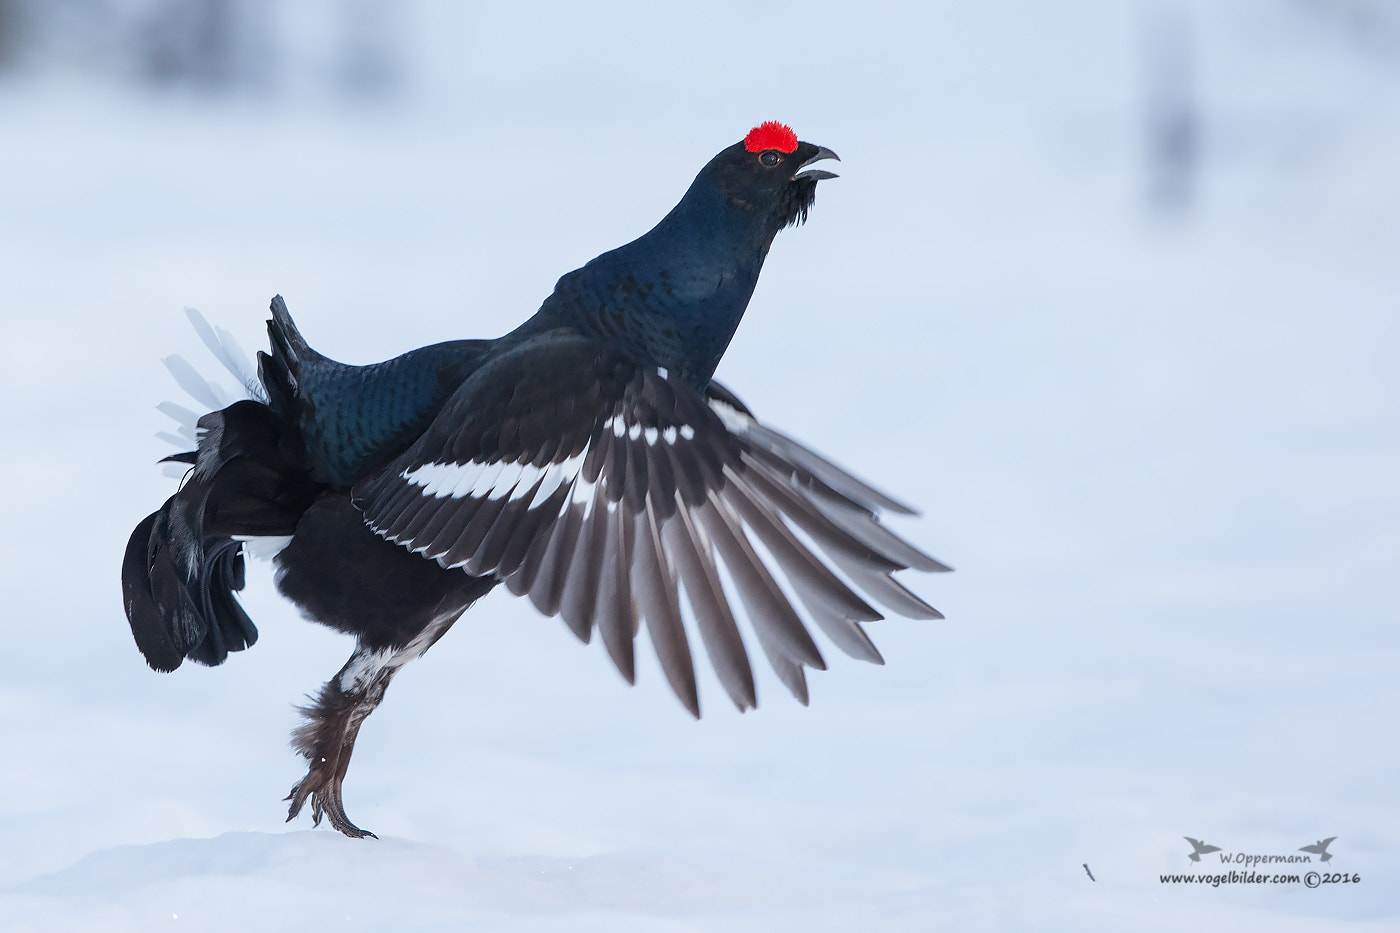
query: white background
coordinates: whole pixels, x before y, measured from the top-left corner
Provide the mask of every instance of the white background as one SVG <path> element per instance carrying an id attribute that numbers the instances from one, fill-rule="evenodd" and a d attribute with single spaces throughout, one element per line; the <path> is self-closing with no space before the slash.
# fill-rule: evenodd
<path id="1" fill-rule="evenodd" d="M 30 68 L 0 82 L 0 486 L 5 496 L 0 551 L 0 927 L 27 930 L 279 929 L 702 930 L 1393 930 L 1400 921 L 1400 653 L 1400 59 L 1304 2 L 847 4 L 411 5 L 397 35 L 402 81 L 379 101 L 348 101 L 320 81 L 316 3 L 286 27 L 276 85 L 244 93 L 142 90 L 93 68 Z M 256 350 L 268 299 L 281 292 L 313 346 L 345 362 L 371 362 L 432 341 L 501 334 L 533 312 L 559 275 L 650 228 L 710 156 L 768 118 L 842 154 L 807 226 L 781 234 L 720 375 L 759 415 L 925 511 L 896 529 L 958 571 L 907 580 L 949 619 L 872 625 L 888 665 L 876 669 L 830 650 L 804 710 L 764 671 L 758 712 L 736 715 L 707 671 L 697 724 L 670 695 L 648 650 L 629 690 L 603 656 L 501 591 L 479 604 L 431 653 L 405 670 L 363 732 L 345 790 L 349 815 L 382 839 L 356 842 L 285 816 L 280 799 L 303 772 L 286 743 L 298 703 L 342 664 L 351 641 L 299 619 L 255 564 L 245 600 L 263 637 L 222 667 L 153 674 L 139 658 L 121 612 L 118 573 L 127 534 L 175 488 L 158 468 L 161 399 L 182 399 L 159 361 L 173 351 L 209 368 L 180 310 L 193 305 Z M 1201 146 L 1193 198 L 1174 209 L 1153 208 L 1146 172 L 1146 48 L 1162 15 L 1185 23 Z M 1159 875 L 1192 870 L 1186 834 L 1236 853 L 1284 854 L 1333 835 L 1331 868 L 1361 875 L 1348 887 L 1162 885 Z"/>

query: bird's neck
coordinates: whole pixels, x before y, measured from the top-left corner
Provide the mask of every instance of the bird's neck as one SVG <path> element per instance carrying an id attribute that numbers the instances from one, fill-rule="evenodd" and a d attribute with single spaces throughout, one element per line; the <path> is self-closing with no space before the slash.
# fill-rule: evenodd
<path id="1" fill-rule="evenodd" d="M 741 205 L 726 202 L 716 189 L 702 190 L 700 180 L 659 224 L 641 238 L 604 254 L 561 278 L 537 315 L 521 329 L 536 331 L 553 326 L 568 326 L 620 348 L 642 364 L 663 367 L 702 389 L 707 384 L 745 312 L 773 237 L 763 220 Z"/>

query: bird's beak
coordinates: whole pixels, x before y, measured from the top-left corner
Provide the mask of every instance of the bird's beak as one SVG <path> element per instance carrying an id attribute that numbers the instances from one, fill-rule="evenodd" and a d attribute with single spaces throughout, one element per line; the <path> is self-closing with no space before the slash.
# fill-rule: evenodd
<path id="1" fill-rule="evenodd" d="M 818 147 L 817 152 L 811 157 L 798 166 L 799 171 L 793 176 L 794 180 L 803 179 L 821 180 L 839 177 L 834 173 L 820 169 L 801 171 L 816 162 L 829 159 L 831 160 L 840 161 L 839 156 L 833 151 L 824 147 Z"/>

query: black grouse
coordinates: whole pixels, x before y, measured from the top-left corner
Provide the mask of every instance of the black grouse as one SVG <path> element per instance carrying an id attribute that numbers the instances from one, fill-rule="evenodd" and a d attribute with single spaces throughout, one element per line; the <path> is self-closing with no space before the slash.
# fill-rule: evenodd
<path id="1" fill-rule="evenodd" d="M 818 181 L 836 176 L 810 165 L 837 156 L 770 121 L 709 160 L 677 205 L 650 232 L 562 277 L 536 314 L 505 337 L 435 344 L 371 366 L 342 365 L 314 351 L 297 330 L 280 296 L 272 300 L 269 339 L 246 399 L 198 418 L 197 449 L 168 458 L 190 466 L 179 491 L 134 529 L 121 572 L 125 609 L 136 643 L 152 668 L 171 672 L 187 659 L 214 666 L 256 641 L 257 631 L 234 595 L 244 584 L 244 544 L 259 537 L 288 539 L 275 558 L 277 588 L 310 618 L 357 638 L 352 656 L 314 699 L 292 741 L 310 767 L 288 796 L 290 821 L 309 799 L 313 814 L 349 836 L 369 836 L 346 817 L 341 789 L 358 731 L 400 668 L 432 647 L 470 605 L 501 583 L 588 642 L 596 629 L 623 678 L 634 681 L 634 642 L 642 621 L 672 690 L 695 717 L 700 714 L 686 614 L 729 697 L 740 710 L 756 706 L 755 680 L 730 600 L 743 604 L 753 638 L 787 688 L 806 704 L 805 667 L 826 668 L 807 622 L 856 659 L 883 663 L 860 623 L 883 618 L 868 600 L 911 618 L 940 618 L 939 613 L 892 578 L 896 570 L 947 570 L 879 524 L 880 511 L 913 512 L 757 419 L 734 394 L 711 379 L 749 301 L 777 231 L 806 220 Z"/>

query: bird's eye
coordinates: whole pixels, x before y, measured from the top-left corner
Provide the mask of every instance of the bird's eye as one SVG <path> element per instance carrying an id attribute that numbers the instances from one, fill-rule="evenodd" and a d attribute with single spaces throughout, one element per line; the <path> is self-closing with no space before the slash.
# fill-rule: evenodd
<path id="1" fill-rule="evenodd" d="M 775 150 L 766 150 L 760 155 L 759 160 L 761 164 L 767 167 L 772 167 L 778 164 L 780 160 L 779 153 Z"/>

